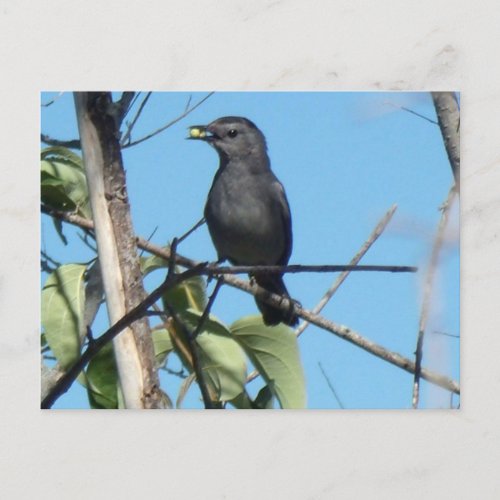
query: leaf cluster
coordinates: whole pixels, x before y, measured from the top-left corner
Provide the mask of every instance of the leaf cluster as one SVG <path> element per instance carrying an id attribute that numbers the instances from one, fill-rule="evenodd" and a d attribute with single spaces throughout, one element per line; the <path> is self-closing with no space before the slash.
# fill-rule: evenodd
<path id="1" fill-rule="evenodd" d="M 272 408 L 276 400 L 281 408 L 304 408 L 306 402 L 305 383 L 296 336 L 290 328 L 283 325 L 272 327 L 264 326 L 260 316 L 244 317 L 229 325 L 210 314 L 196 339 L 201 365 L 211 398 L 223 408 L 228 404 L 237 409 Z M 46 358 L 55 357 L 56 365 L 50 369 L 65 370 L 77 361 L 86 344 L 93 341 L 91 326 L 104 299 L 98 261 L 90 263 L 67 263 L 60 265 L 48 275 L 42 290 L 42 353 Z M 168 387 L 161 387 L 169 404 L 175 399 L 177 408 L 181 406 L 194 381 L 193 364 L 186 332 L 195 330 L 207 303 L 207 281 L 199 275 L 181 283 L 163 295 L 162 322 L 153 327 L 152 334 L 157 366 L 173 376 L 168 368 L 169 359 L 176 357 L 189 375 L 185 377 L 174 399 Z M 50 208 L 76 213 L 87 218 L 91 217 L 87 187 L 81 157 L 61 146 L 43 149 L 41 157 L 41 202 Z M 119 408 L 122 404 L 112 344 L 109 344 L 92 359 L 77 381 L 87 389 L 90 406 L 94 408 Z M 154 272 L 166 272 L 168 262 L 156 256 L 141 257 L 141 269 L 144 276 Z M 264 383 L 253 399 L 247 389 L 248 373 L 252 367 L 258 370 Z M 54 218 L 55 228 L 64 240 L 61 224 Z M 175 320 L 167 315 L 166 310 L 175 310 Z"/>

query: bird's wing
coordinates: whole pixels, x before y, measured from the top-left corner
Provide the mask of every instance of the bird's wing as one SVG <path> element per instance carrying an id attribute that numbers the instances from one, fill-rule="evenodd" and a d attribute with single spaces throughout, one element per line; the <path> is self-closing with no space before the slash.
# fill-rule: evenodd
<path id="1" fill-rule="evenodd" d="M 278 263 L 280 265 L 286 265 L 292 252 L 293 239 L 292 234 L 292 225 L 290 208 L 288 202 L 283 186 L 277 179 L 273 183 L 273 188 L 277 195 L 276 199 L 278 204 L 277 208 L 281 216 L 285 238 L 285 244 L 283 253 Z"/>

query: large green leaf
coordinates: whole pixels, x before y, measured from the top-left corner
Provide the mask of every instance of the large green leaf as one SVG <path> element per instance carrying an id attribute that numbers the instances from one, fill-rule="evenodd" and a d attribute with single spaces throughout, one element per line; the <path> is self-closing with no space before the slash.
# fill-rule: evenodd
<path id="1" fill-rule="evenodd" d="M 231 325 L 230 330 L 268 385 L 270 390 L 277 398 L 282 408 L 304 408 L 306 404 L 305 380 L 296 337 L 293 331 L 288 327 L 282 324 L 273 327 L 269 327 L 263 324 L 261 315 L 242 318 Z"/>
<path id="2" fill-rule="evenodd" d="M 45 148 L 41 154 L 41 173 L 42 177 L 41 181 L 41 191 L 42 201 L 55 208 L 69 210 L 77 210 L 79 214 L 87 218 L 91 218 L 91 212 L 85 173 L 83 167 L 82 160 L 73 152 L 65 148 Z M 68 198 L 74 206 L 68 203 Z"/>
<path id="3" fill-rule="evenodd" d="M 41 319 L 46 339 L 53 353 L 63 368 L 71 366 L 80 355 L 80 336 L 83 327 L 84 301 L 84 274 L 87 266 L 78 264 L 68 264 L 59 267 L 49 276 L 43 288 L 41 296 Z"/>
<path id="4" fill-rule="evenodd" d="M 92 408 L 101 409 L 114 409 L 118 408 L 118 378 L 112 343 L 108 343 L 90 361 L 86 371 L 86 386 L 88 391 L 89 401 Z"/>
<path id="5" fill-rule="evenodd" d="M 243 391 L 246 378 L 246 359 L 243 351 L 239 345 L 232 337 L 226 326 L 211 315 L 205 322 L 202 332 L 197 337 L 196 341 L 199 347 L 199 356 L 206 381 L 219 401 L 227 401 L 234 398 Z M 183 322 L 192 332 L 195 328 L 201 316 L 200 312 L 193 310 L 186 310 L 181 316 Z"/>

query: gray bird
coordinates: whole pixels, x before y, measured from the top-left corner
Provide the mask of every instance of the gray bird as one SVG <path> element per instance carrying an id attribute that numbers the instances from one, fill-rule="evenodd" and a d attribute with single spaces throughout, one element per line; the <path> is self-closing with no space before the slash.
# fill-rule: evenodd
<path id="1" fill-rule="evenodd" d="M 235 265 L 287 265 L 292 249 L 292 236 L 290 208 L 282 185 L 272 171 L 270 166 L 265 137 L 255 124 L 246 118 L 229 116 L 218 119 L 206 126 L 190 126 L 190 138 L 206 141 L 215 148 L 219 155 L 220 163 L 208 196 L 204 213 L 209 231 L 220 261 L 227 259 Z M 256 299 L 257 305 L 263 316 L 263 320 L 266 325 L 276 325 L 282 322 L 291 326 L 297 324 L 298 320 L 291 303 L 290 311 L 286 311 L 273 307 L 262 301 Z M 289 297 L 281 274 L 269 274 L 255 273 L 253 277 L 258 285 L 271 292 Z"/>

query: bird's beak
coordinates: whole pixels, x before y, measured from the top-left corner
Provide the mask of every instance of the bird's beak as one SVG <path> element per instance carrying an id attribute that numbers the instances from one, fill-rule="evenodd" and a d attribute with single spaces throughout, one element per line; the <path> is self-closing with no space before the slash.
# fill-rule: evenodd
<path id="1" fill-rule="evenodd" d="M 207 142 L 211 142 L 218 137 L 210 131 L 206 125 L 195 125 L 188 128 L 189 132 L 189 136 L 185 139 L 196 140 L 202 140 Z"/>

